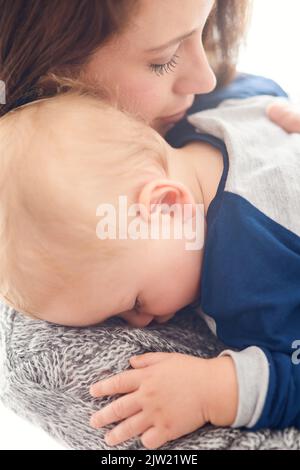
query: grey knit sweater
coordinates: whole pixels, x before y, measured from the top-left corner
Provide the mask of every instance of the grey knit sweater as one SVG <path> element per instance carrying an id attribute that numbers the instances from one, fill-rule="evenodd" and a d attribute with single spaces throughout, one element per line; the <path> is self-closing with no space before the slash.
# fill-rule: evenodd
<path id="1" fill-rule="evenodd" d="M 104 434 L 116 425 L 108 425 L 105 429 L 95 430 L 89 426 L 89 418 L 93 411 L 99 409 L 117 397 L 106 397 L 102 399 L 93 399 L 89 394 L 89 385 L 99 379 L 130 368 L 128 360 L 133 355 L 152 351 L 177 352 L 204 357 L 217 356 L 225 347 L 212 334 L 201 318 L 190 308 L 181 311 L 168 323 L 161 325 L 151 325 L 145 329 L 130 328 L 122 319 L 113 318 L 98 326 L 87 328 L 76 328 L 64 327 L 30 319 L 10 308 L 0 304 L 0 397 L 4 404 L 19 414 L 42 428 L 68 448 L 77 449 L 113 449 L 105 444 Z M 232 428 L 216 428 L 209 425 L 193 433 L 165 445 L 160 449 L 181 450 L 228 449 L 300 449 L 300 432 L 292 428 L 281 431 L 262 430 L 256 433 Z M 136 438 L 113 448 L 116 449 L 145 449 Z"/>

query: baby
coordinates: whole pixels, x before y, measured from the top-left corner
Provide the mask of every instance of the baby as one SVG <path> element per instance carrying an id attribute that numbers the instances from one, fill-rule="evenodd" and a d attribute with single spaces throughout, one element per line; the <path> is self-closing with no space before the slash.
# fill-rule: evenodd
<path id="1" fill-rule="evenodd" d="M 81 326 L 96 324 L 117 315 L 136 327 L 145 327 L 153 321 L 166 322 L 182 307 L 195 302 L 200 302 L 201 313 L 214 333 L 232 349 L 226 349 L 217 358 L 206 359 L 180 354 L 152 353 L 129 359 L 132 369 L 90 386 L 93 397 L 118 394 L 125 394 L 92 416 L 91 425 L 97 428 L 114 422 L 122 421 L 107 437 L 107 444 L 115 445 L 139 434 L 147 448 L 157 448 L 208 423 L 220 426 L 245 427 L 253 430 L 264 427 L 277 428 L 292 426 L 300 427 L 300 371 L 298 355 L 300 328 L 300 164 L 300 139 L 296 134 L 288 135 L 265 118 L 265 108 L 272 100 L 268 97 L 225 102 L 217 109 L 191 115 L 188 121 L 199 130 L 199 139 L 180 149 L 173 149 L 152 129 L 142 122 L 92 96 L 70 93 L 24 106 L 0 119 L 0 221 L 0 292 L 3 299 L 15 308 L 35 318 L 64 325 Z"/>

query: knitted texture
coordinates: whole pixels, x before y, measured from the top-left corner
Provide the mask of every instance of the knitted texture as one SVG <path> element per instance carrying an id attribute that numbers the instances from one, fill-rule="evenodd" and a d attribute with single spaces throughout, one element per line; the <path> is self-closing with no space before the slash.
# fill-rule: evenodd
<path id="1" fill-rule="evenodd" d="M 82 450 L 109 450 L 113 449 L 126 450 L 130 449 L 145 450 L 138 437 L 112 448 L 105 443 L 104 436 L 115 424 L 96 430 L 89 426 L 89 420 L 92 413 L 114 400 L 118 396 L 95 399 L 89 395 L 89 386 L 96 381 L 130 368 L 129 360 L 131 356 L 148 352 L 177 352 L 206 358 L 218 355 L 226 346 L 216 339 L 193 308 L 184 309 L 166 324 L 153 324 L 144 329 L 129 327 L 121 318 L 112 318 L 98 326 L 83 328 L 70 328 L 30 319 L 6 306 L 1 304 L 0 319 L 0 398 L 5 405 L 17 413 L 43 429 L 67 448 Z M 293 428 L 278 431 L 264 430 L 253 432 L 241 429 L 219 428 L 208 425 L 196 431 L 164 445 L 159 449 L 172 450 L 247 449 L 300 449 L 300 432 Z"/>

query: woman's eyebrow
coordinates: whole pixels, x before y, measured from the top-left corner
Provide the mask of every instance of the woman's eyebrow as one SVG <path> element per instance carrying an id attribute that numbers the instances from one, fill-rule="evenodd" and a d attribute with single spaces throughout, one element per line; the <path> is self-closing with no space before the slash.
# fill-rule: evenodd
<path id="1" fill-rule="evenodd" d="M 146 52 L 148 53 L 153 52 L 158 52 L 172 46 L 181 41 L 193 35 L 198 29 L 199 28 L 196 28 L 190 32 L 185 34 L 170 41 L 163 45 L 152 48 L 145 51 Z"/>

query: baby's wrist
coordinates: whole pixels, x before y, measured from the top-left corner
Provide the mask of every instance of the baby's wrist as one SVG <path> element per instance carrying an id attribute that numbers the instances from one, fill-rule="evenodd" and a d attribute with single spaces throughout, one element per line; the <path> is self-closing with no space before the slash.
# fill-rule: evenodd
<path id="1" fill-rule="evenodd" d="M 237 414 L 238 402 L 238 385 L 235 365 L 233 360 L 229 355 L 215 358 L 209 360 L 210 372 L 210 387 L 208 395 L 207 408 L 206 414 L 210 423 L 216 426 L 231 426 L 234 422 Z"/>

